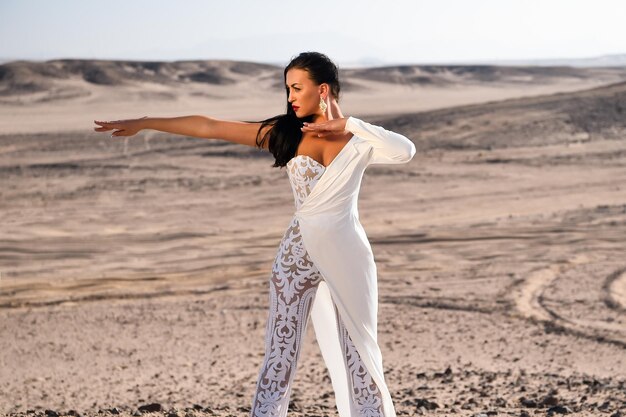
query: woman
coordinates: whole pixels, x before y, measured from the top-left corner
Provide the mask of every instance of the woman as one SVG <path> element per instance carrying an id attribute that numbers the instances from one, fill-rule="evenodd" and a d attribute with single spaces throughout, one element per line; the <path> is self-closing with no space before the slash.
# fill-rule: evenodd
<path id="1" fill-rule="evenodd" d="M 189 136 L 224 140 L 269 150 L 275 158 L 274 167 L 286 167 L 294 195 L 296 211 L 281 241 L 270 276 L 270 309 L 266 326 L 266 352 L 258 377 L 250 416 L 286 416 L 293 381 L 309 317 L 313 320 L 316 337 L 330 375 L 340 416 L 395 416 L 394 406 L 384 379 L 381 353 L 377 341 L 377 273 L 372 250 L 358 216 L 357 201 L 362 176 L 366 167 L 372 164 L 397 164 L 409 162 L 415 154 L 415 146 L 407 137 L 352 117 L 344 117 L 338 105 L 340 87 L 337 67 L 326 55 L 307 51 L 293 59 L 283 71 L 288 102 L 286 113 L 258 122 L 225 121 L 201 116 L 188 116 L 172 118 L 146 118 L 98 123 L 97 131 L 116 129 L 111 136 L 130 136 L 142 129 L 152 129 Z"/>

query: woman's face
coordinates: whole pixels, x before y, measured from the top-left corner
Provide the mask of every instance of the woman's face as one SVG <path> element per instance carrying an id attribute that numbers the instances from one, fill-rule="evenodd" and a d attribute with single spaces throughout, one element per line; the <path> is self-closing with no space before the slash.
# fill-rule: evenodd
<path id="1" fill-rule="evenodd" d="M 316 85 L 309 77 L 307 71 L 297 68 L 291 68 L 286 75 L 286 86 L 288 93 L 288 101 L 292 106 L 297 117 L 302 118 L 315 113 L 322 113 L 319 105 L 321 95 L 326 99 L 328 89 L 326 84 Z"/>

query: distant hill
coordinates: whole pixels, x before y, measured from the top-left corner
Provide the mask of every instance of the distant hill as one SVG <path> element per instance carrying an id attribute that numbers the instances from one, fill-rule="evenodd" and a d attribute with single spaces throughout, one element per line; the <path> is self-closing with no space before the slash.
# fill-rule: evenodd
<path id="1" fill-rule="evenodd" d="M 489 60 L 481 61 L 461 62 L 455 63 L 458 65 L 495 65 L 518 66 L 560 66 L 581 67 L 585 68 L 594 67 L 626 67 L 626 54 L 611 54 L 594 57 L 582 58 L 566 58 L 544 59 L 509 60 Z"/>
<path id="2" fill-rule="evenodd" d="M 579 91 L 531 97 L 524 97 L 493 102 L 453 107 L 431 111 L 401 115 L 372 117 L 373 122 L 383 125 L 392 130 L 401 132 L 412 138 L 420 150 L 435 149 L 468 149 L 487 150 L 501 148 L 535 146 L 543 146 L 601 139 L 626 140 L 626 81 L 613 84 Z M 616 161 L 623 160 L 624 155 L 614 155 Z"/>
<path id="3" fill-rule="evenodd" d="M 227 85 L 254 78 L 259 80 L 258 88 L 282 89 L 283 66 L 243 61 L 221 60 L 174 61 L 87 60 L 67 59 L 45 61 L 12 61 L 0 65 L 0 96 L 15 96 L 44 92 L 65 87 L 75 94 L 80 94 L 80 83 L 108 86 L 121 86 L 147 82 L 174 86 L 183 83 L 199 83 L 217 85 Z M 553 80 L 567 78 L 581 79 L 609 77 L 614 80 L 617 73 L 620 79 L 626 72 L 626 68 L 581 68 L 566 66 L 513 66 L 491 65 L 391 65 L 360 68 L 340 69 L 340 77 L 346 90 L 354 87 L 350 81 L 359 79 L 387 83 L 411 85 L 464 85 L 475 83 L 516 83 L 520 84 L 549 82 Z"/>

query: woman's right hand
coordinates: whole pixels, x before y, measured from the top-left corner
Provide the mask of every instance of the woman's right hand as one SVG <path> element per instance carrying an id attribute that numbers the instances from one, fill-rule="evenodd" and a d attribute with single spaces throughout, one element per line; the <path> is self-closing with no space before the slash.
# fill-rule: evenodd
<path id="1" fill-rule="evenodd" d="M 101 126 L 93 129 L 98 132 L 102 132 L 114 129 L 118 129 L 111 133 L 111 137 L 116 136 L 132 136 L 139 132 L 143 128 L 142 125 L 141 120 L 146 118 L 149 116 L 144 116 L 144 117 L 137 119 L 118 120 L 112 121 L 99 121 L 93 120 L 97 124 Z"/>

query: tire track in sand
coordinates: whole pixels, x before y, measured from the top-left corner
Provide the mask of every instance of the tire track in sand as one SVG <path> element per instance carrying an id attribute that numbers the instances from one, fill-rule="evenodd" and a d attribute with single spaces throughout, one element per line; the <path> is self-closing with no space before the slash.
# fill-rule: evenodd
<path id="1" fill-rule="evenodd" d="M 516 309 L 522 316 L 535 322 L 545 324 L 548 331 L 558 331 L 620 346 L 626 349 L 626 334 L 623 324 L 596 320 L 573 319 L 562 316 L 546 305 L 545 300 L 549 287 L 566 271 L 579 265 L 590 263 L 591 259 L 585 255 L 580 254 L 575 256 L 564 263 L 551 265 L 534 271 L 524 279 L 513 286 L 511 293 L 511 297 Z M 603 288 L 605 293 L 604 300 L 611 308 L 623 309 L 625 305 L 626 289 L 626 267 L 610 275 L 605 281 Z"/>
<path id="2" fill-rule="evenodd" d="M 605 304 L 610 308 L 626 312 L 626 267 L 615 271 L 607 277 L 603 286 L 603 290 L 605 291 Z"/>

